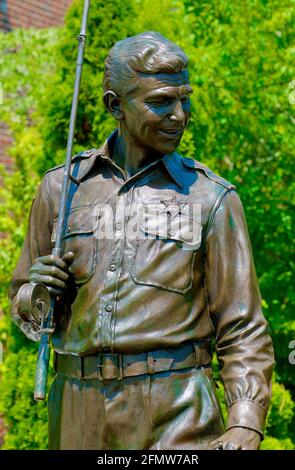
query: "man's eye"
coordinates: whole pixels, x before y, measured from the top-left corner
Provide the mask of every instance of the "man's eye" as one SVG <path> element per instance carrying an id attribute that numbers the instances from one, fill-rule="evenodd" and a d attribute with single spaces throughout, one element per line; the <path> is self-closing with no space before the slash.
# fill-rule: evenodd
<path id="1" fill-rule="evenodd" d="M 149 102 L 150 105 L 155 106 L 165 106 L 170 104 L 170 100 L 168 99 L 163 99 L 161 100 L 153 101 Z"/>

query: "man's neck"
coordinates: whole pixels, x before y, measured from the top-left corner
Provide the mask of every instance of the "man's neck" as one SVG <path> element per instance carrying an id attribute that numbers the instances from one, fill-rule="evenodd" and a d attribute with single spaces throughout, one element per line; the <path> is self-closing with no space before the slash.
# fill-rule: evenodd
<path id="1" fill-rule="evenodd" d="M 116 138 L 113 154 L 113 159 L 116 164 L 128 175 L 126 176 L 131 176 L 135 174 L 151 163 L 163 157 L 163 155 L 152 151 L 151 149 L 144 148 L 138 145 L 133 139 L 124 137 L 124 134 L 119 132 Z"/>

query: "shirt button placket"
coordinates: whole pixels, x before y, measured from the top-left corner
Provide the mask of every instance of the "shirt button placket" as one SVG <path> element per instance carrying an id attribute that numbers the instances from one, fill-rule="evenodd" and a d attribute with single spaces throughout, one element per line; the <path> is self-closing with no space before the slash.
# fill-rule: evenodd
<path id="1" fill-rule="evenodd" d="M 103 321 L 101 327 L 102 342 L 104 347 L 110 348 L 114 341 L 115 316 L 116 308 L 115 302 L 116 302 L 118 286 L 118 280 L 120 273 L 120 267 L 119 260 L 121 260 L 124 243 L 124 219 L 125 215 L 124 202 L 124 195 L 119 194 L 116 198 L 116 204 L 114 210 L 114 228 L 110 261 L 108 268 L 109 274 L 106 274 L 105 283 L 105 289 L 108 290 L 108 284 L 116 286 L 104 299 L 104 310 Z"/>

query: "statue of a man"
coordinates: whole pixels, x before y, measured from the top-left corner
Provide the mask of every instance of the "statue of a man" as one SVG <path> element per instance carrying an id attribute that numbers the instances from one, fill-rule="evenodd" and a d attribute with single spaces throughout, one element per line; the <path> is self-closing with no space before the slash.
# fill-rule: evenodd
<path id="1" fill-rule="evenodd" d="M 55 352 L 55 376 L 49 395 L 49 449 L 258 449 L 261 440 L 269 402 L 273 352 L 266 322 L 261 312 L 261 302 L 242 205 L 233 185 L 194 159 L 183 157 L 175 152 L 189 120 L 191 88 L 188 73 L 188 60 L 183 50 L 157 32 L 148 32 L 116 42 L 106 59 L 104 78 L 104 103 L 117 123 L 117 129 L 101 148 L 79 153 L 73 159 L 67 211 L 67 228 L 63 240 L 65 255 L 61 258 L 50 255 L 54 244 L 64 166 L 51 169 L 45 175 L 32 206 L 28 233 L 12 283 L 11 296 L 13 302 L 20 286 L 26 282 L 45 284 L 57 297 L 56 328 L 52 341 Z M 218 357 L 228 410 L 228 420 L 225 430 L 215 391 L 211 367 L 213 339 Z M 38 324 L 21 320 L 13 304 L 12 312 L 14 319 L 29 338 L 39 340 Z"/>

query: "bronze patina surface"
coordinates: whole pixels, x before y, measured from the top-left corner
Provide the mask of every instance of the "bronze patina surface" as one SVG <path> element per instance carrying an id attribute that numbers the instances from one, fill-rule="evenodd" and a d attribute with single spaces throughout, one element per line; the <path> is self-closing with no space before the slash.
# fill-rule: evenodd
<path id="1" fill-rule="evenodd" d="M 50 255 L 55 240 L 63 166 L 51 169 L 45 175 L 32 206 L 28 232 L 20 259 L 15 271 L 10 292 L 13 318 L 30 339 L 39 340 L 37 325 L 18 316 L 15 298 L 19 289 L 25 282 L 44 283 L 58 298 L 55 315 L 56 327 L 52 340 L 55 353 L 56 376 L 49 395 L 49 445 L 51 449 L 253 449 L 259 448 L 270 398 L 273 351 L 267 323 L 261 312 L 261 301 L 243 208 L 234 186 L 197 161 L 178 155 L 176 150 L 190 118 L 190 95 L 192 91 L 187 70 L 188 60 L 183 51 L 158 33 L 148 32 L 116 43 L 106 60 L 104 80 L 104 103 L 119 127 L 99 149 L 82 152 L 74 157 L 67 209 L 67 229 L 63 237 L 64 259 Z M 225 431 L 211 375 L 211 344 L 214 339 L 229 413 Z M 130 228 L 136 218 L 137 236 Z"/>

